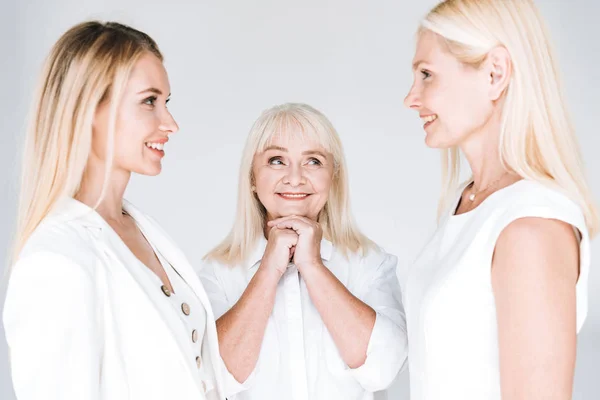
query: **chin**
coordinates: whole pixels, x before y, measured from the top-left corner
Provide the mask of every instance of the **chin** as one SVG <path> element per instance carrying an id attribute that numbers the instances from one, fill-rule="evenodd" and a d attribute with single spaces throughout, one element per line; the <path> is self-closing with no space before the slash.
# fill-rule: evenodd
<path id="1" fill-rule="evenodd" d="M 132 172 L 134 172 L 140 175 L 149 176 L 155 176 L 159 175 L 162 171 L 162 166 L 159 164 L 155 166 L 146 166 L 145 168 L 141 168 L 133 170 Z"/>
<path id="2" fill-rule="evenodd" d="M 303 217 L 307 216 L 307 213 L 303 210 L 285 209 L 287 210 L 281 210 L 278 214 L 282 216 L 280 217 L 285 217 L 294 215 L 297 216 L 303 216 Z"/>
<path id="3" fill-rule="evenodd" d="M 458 144 L 446 137 L 445 139 L 443 134 L 441 135 L 435 132 L 431 132 L 433 133 L 428 133 L 425 139 L 425 143 L 427 147 L 434 149 L 446 149 L 451 148 L 458 145 Z"/>

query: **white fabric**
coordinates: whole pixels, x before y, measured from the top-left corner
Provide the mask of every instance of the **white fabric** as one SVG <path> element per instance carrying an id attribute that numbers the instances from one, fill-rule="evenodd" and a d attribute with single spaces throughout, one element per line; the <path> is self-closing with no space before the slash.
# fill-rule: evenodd
<path id="1" fill-rule="evenodd" d="M 192 343 L 193 353 L 193 357 L 200 357 L 201 362 L 205 356 L 202 352 L 202 344 L 206 328 L 207 314 L 202 304 L 187 283 L 175 269 L 168 263 L 156 248 L 155 251 L 167 275 L 173 289 L 168 298 L 165 294 L 165 301 L 169 301 L 173 308 L 174 312 L 178 315 L 181 322 L 187 332 Z M 214 385 L 211 378 L 212 374 L 207 373 L 205 364 L 202 361 L 198 370 L 199 376 L 206 387 L 207 392 L 213 389 Z M 162 282 L 153 272 L 148 269 L 148 273 L 157 281 L 157 286 L 161 286 Z M 184 314 L 182 307 L 184 303 L 190 307 L 190 311 L 189 315 Z M 196 331 L 196 342 L 193 341 L 193 332 Z M 206 399 L 203 392 L 198 400 Z"/>
<path id="2" fill-rule="evenodd" d="M 162 399 L 195 400 L 202 399 L 205 385 L 198 371 L 195 358 L 197 351 L 194 347 L 189 333 L 181 323 L 179 315 L 165 298 L 158 283 L 99 214 L 74 199 L 65 198 L 42 223 L 27 242 L 10 277 L 3 317 L 10 357 L 14 389 L 19 400 L 81 400 Z M 188 284 L 206 312 L 206 325 L 202 345 L 203 362 L 210 379 L 216 387 L 205 395 L 208 400 L 224 399 L 223 376 L 224 366 L 219 356 L 215 322 L 211 307 L 201 283 L 185 257 L 153 220 L 125 202 L 123 206 L 141 228 L 148 240 L 181 275 Z"/>
<path id="3" fill-rule="evenodd" d="M 377 313 L 375 325 L 368 345 L 366 363 L 355 369 L 350 369 L 343 361 L 334 342 L 309 296 L 306 285 L 295 266 L 291 264 L 278 284 L 274 309 L 268 321 L 258 362 L 247 381 L 235 387 L 228 386 L 227 398 L 231 400 L 320 400 L 350 399 L 362 400 L 373 399 L 373 392 L 383 390 L 391 384 L 405 362 L 407 350 L 406 325 L 396 273 L 396 257 L 375 249 L 364 257 L 354 254 L 347 259 L 335 250 L 330 242 L 323 240 L 321 246 L 321 255 L 324 263 L 351 293 L 374 309 Z M 198 273 L 206 289 L 217 318 L 229 310 L 239 299 L 259 267 L 266 245 L 266 240 L 262 238 L 248 264 L 234 267 L 208 262 Z"/>
<path id="4" fill-rule="evenodd" d="M 579 207 L 564 195 L 535 182 L 522 180 L 492 194 L 473 210 L 465 214 L 453 215 L 449 212 L 443 219 L 434 235 L 408 272 L 406 280 L 402 285 L 407 319 L 410 348 L 409 360 L 411 400 L 497 400 L 501 399 L 496 311 L 491 279 L 491 263 L 496 241 L 504 228 L 518 218 L 529 217 L 550 218 L 568 222 L 581 232 L 580 253 L 580 276 L 576 287 L 577 305 L 577 332 L 581 328 L 587 313 L 587 286 L 590 260 L 589 239 L 583 215 Z"/>

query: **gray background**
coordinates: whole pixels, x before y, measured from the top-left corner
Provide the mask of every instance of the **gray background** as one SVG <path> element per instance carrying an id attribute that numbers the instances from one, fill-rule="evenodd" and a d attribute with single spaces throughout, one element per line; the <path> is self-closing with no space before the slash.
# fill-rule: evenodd
<path id="1" fill-rule="evenodd" d="M 261 110 L 281 102 L 293 101 L 306 102 L 322 110 L 332 121 L 341 134 L 349 163 L 353 209 L 362 229 L 390 252 L 398 255 L 400 268 L 407 266 L 433 229 L 440 174 L 438 152 L 425 148 L 421 123 L 415 112 L 404 109 L 402 101 L 411 83 L 411 63 L 414 47 L 413 35 L 419 19 L 436 1 L 384 0 L 369 2 L 358 0 L 307 0 L 300 2 L 276 0 L 231 1 L 77 0 L 2 0 L 0 7 L 0 91 L 0 144 L 5 156 L 0 157 L 0 260 L 5 260 L 14 225 L 19 152 L 32 93 L 43 59 L 51 46 L 68 27 L 86 18 L 112 19 L 133 25 L 155 37 L 165 55 L 173 93 L 170 108 L 182 129 L 168 145 L 162 175 L 153 178 L 134 176 L 126 197 L 158 219 L 194 263 L 226 234 L 233 220 L 236 195 L 237 170 L 245 135 Z M 598 112 L 600 29 L 597 19 L 600 5 L 591 0 L 537 1 L 550 26 L 564 76 L 566 93 L 581 143 L 594 195 L 600 200 L 600 174 Z M 600 254 L 600 240 L 592 242 L 593 262 L 590 278 L 590 315 L 579 336 L 574 399 L 600 399 L 600 274 L 596 257 Z M 0 399 L 13 400 L 5 341 L 0 339 Z M 408 399 L 407 374 L 403 374 L 389 390 L 390 399 Z M 0 307 L 4 297 L 4 282 L 0 290 Z"/>

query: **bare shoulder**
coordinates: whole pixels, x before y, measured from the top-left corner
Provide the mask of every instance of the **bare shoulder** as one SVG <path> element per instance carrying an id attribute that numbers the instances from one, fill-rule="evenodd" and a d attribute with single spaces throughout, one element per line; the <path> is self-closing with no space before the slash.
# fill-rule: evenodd
<path id="1" fill-rule="evenodd" d="M 509 245 L 516 245 L 541 249 L 548 246 L 561 245 L 573 246 L 578 247 L 577 239 L 575 235 L 575 231 L 572 225 L 564 221 L 550 218 L 532 217 L 523 217 L 514 220 L 503 229 L 498 239 L 497 248 Z"/>
<path id="2" fill-rule="evenodd" d="M 504 228 L 497 241 L 494 253 L 493 266 L 514 272 L 525 267 L 531 272 L 537 269 L 556 270 L 569 275 L 577 272 L 578 259 L 579 255 L 579 241 L 572 225 L 561 220 L 549 218 L 531 217 L 523 217 L 513 221 Z"/>

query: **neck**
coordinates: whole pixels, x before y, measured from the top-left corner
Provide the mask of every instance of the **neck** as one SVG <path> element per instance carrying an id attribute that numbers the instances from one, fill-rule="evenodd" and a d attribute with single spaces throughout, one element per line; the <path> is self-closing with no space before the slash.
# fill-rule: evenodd
<path id="1" fill-rule="evenodd" d="M 75 197 L 78 200 L 92 208 L 96 207 L 96 211 L 107 221 L 121 223 L 125 220 L 122 211 L 123 196 L 130 178 L 131 172 L 120 170 L 112 170 L 106 184 L 106 186 L 103 197 L 102 192 L 105 180 L 105 164 L 100 162 L 95 162 L 91 159 L 87 166 L 78 192 Z M 97 202 L 102 196 L 100 203 Z"/>
<path id="2" fill-rule="evenodd" d="M 468 162 L 473 174 L 474 187 L 478 190 L 483 189 L 506 174 L 507 170 L 502 166 L 499 150 L 500 120 L 500 116 L 493 116 L 483 127 L 469 135 L 468 139 L 459 146 Z"/>

